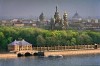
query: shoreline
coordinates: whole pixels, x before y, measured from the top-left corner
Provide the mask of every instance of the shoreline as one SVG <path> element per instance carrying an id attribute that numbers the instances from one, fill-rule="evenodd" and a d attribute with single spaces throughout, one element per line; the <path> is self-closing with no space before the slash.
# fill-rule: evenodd
<path id="1" fill-rule="evenodd" d="M 100 54 L 100 49 L 90 49 L 92 50 L 88 49 L 90 50 L 72 50 L 60 51 L 53 51 L 45 52 L 45 56 L 47 57 L 51 55 L 58 55 L 67 56 L 71 56 L 84 55 L 90 55 L 95 54 L 93 55 Z"/>
<path id="2" fill-rule="evenodd" d="M 93 55 L 100 54 L 100 49 L 90 49 L 88 50 L 71 50 L 57 51 L 46 51 L 44 52 L 44 56 L 47 57 L 51 55 L 58 55 L 67 56 L 71 56 L 84 55 Z M 17 55 L 18 54 L 10 53 L 0 53 L 0 59 L 5 59 L 14 58 L 18 58 Z"/>
<path id="3" fill-rule="evenodd" d="M 0 53 L 0 59 L 5 58 L 3 59 L 13 58 L 17 58 L 17 54 L 5 53 Z"/>

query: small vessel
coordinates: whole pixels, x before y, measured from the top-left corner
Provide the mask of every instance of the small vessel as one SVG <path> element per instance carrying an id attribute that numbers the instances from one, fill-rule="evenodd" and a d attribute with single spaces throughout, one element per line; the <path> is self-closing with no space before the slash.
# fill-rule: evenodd
<path id="1" fill-rule="evenodd" d="M 50 55 L 47 57 L 52 58 L 63 58 L 63 56 L 61 55 Z"/>
<path id="2" fill-rule="evenodd" d="M 54 57 L 59 58 L 63 58 L 63 56 L 61 55 L 57 55 Z"/>
<path id="3" fill-rule="evenodd" d="M 47 57 L 51 58 L 55 57 L 55 55 L 50 55 Z"/>

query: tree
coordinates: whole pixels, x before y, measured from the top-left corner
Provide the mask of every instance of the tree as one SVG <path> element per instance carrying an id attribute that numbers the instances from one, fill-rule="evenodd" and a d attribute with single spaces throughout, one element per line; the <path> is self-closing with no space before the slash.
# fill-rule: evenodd
<path id="1" fill-rule="evenodd" d="M 71 43 L 68 39 L 67 41 L 67 45 L 70 46 L 71 44 Z"/>
<path id="2" fill-rule="evenodd" d="M 88 44 L 92 43 L 92 38 L 86 33 L 82 32 L 78 37 L 78 39 L 77 39 L 79 44 Z"/>
<path id="3" fill-rule="evenodd" d="M 46 41 L 45 40 L 41 35 L 38 35 L 37 38 L 37 46 L 45 46 Z"/>
<path id="4" fill-rule="evenodd" d="M 71 40 L 71 45 L 76 45 L 76 40 L 77 39 L 73 38 Z"/>
<path id="5" fill-rule="evenodd" d="M 32 46 L 50 46 L 65 45 L 72 45 L 87 44 L 96 44 L 94 43 L 100 44 L 100 32 L 90 31 L 82 31 L 78 32 L 80 31 L 70 30 L 56 30 L 50 31 L 52 30 L 46 30 L 38 28 L 28 27 L 4 27 L 6 26 L 2 27 L 4 26 L 0 27 L 0 50 L 7 50 L 7 45 L 16 39 L 17 40 L 19 38 L 25 39 L 27 41 L 32 44 L 34 45 Z"/>

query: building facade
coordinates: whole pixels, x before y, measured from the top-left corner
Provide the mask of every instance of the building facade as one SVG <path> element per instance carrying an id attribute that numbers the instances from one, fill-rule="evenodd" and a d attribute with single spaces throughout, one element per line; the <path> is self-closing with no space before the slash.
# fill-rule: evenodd
<path id="1" fill-rule="evenodd" d="M 32 44 L 29 43 L 24 40 L 19 41 L 15 40 L 15 41 L 9 44 L 8 45 L 8 50 L 14 52 L 21 51 L 32 50 Z"/>

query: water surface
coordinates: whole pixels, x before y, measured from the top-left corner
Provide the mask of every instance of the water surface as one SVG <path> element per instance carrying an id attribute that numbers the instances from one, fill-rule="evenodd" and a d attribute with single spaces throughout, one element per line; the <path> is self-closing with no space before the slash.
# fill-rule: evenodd
<path id="1" fill-rule="evenodd" d="M 100 55 L 93 55 L 89 56 L 69 56 L 61 58 L 46 58 L 40 57 L 42 58 L 36 57 L 26 57 L 28 58 L 23 57 L 19 58 L 7 59 L 0 59 L 0 66 L 100 66 Z"/>

